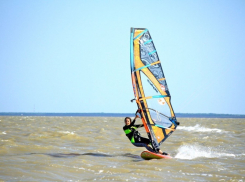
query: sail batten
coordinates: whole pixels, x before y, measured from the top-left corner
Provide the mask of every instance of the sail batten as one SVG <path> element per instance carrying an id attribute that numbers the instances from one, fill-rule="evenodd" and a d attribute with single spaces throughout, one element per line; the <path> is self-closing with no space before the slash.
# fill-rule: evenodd
<path id="1" fill-rule="evenodd" d="M 152 39 L 149 40 L 145 42 L 144 43 L 144 44 L 148 44 L 148 43 L 152 42 Z"/>
<path id="2" fill-rule="evenodd" d="M 156 51 L 155 49 L 154 51 L 153 51 L 147 54 L 151 55 L 157 52 Z"/>
<path id="3" fill-rule="evenodd" d="M 140 33 L 137 35 L 136 36 L 134 39 L 134 40 L 141 36 L 142 35 L 149 30 L 145 29 L 142 33 Z"/>
<path id="4" fill-rule="evenodd" d="M 157 149 L 175 130 L 177 126 L 176 123 L 177 122 L 173 108 L 171 104 L 171 97 L 164 73 L 163 72 L 160 60 L 159 58 L 151 36 L 148 29 L 140 28 L 131 28 L 130 52 L 131 64 L 131 72 L 134 95 L 139 109 L 141 109 L 142 121 L 143 123 L 149 138 L 152 142 L 154 149 Z"/>
<path id="5" fill-rule="evenodd" d="M 140 70 L 148 67 L 153 66 L 156 64 L 159 64 L 160 62 L 161 61 L 156 61 L 156 62 L 143 66 L 135 70 L 135 71 L 139 71 Z"/>

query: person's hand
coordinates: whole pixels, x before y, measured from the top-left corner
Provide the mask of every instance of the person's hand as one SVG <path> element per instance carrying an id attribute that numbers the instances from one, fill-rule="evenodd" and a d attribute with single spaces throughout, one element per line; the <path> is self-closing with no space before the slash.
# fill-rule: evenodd
<path id="1" fill-rule="evenodd" d="M 141 111 L 141 109 L 139 109 L 138 108 L 137 113 L 140 113 Z"/>

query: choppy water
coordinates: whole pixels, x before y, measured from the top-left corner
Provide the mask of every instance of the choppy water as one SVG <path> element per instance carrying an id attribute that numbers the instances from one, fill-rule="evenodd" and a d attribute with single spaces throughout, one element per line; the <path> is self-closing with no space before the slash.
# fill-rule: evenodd
<path id="1" fill-rule="evenodd" d="M 178 128 L 167 141 L 163 143 L 161 149 L 169 153 L 174 158 L 170 159 L 153 160 L 147 161 L 140 158 L 140 153 L 145 149 L 134 147 L 126 137 L 122 130 L 123 124 L 123 118 L 97 117 L 20 117 L 2 116 L 0 119 L 0 181 L 107 181 L 111 180 L 120 181 L 245 181 L 245 119 L 228 119 L 178 118 L 181 124 Z M 145 129 L 140 129 L 142 135 Z"/>

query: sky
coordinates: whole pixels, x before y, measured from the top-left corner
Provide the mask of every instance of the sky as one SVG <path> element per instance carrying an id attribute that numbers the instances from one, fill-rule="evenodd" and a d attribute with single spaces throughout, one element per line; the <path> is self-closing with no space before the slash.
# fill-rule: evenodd
<path id="1" fill-rule="evenodd" d="M 130 27 L 147 28 L 150 32 L 160 59 L 170 92 L 173 108 L 176 113 L 208 113 L 231 114 L 245 114 L 245 32 L 245 0 L 184 0 L 169 1 L 163 0 L 92 0 L 88 1 L 82 0 L 53 0 L 49 1 L 39 0 L 0 0 L 0 112 L 76 112 L 80 113 L 93 112 L 118 113 L 134 113 L 137 108 L 136 104 L 129 101 L 134 98 L 130 70 Z"/>

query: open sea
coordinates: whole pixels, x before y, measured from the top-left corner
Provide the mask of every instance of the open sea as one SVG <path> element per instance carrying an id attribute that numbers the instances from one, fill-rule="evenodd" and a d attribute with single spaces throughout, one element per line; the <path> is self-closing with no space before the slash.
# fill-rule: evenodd
<path id="1" fill-rule="evenodd" d="M 133 146 L 125 135 L 122 128 L 124 124 L 124 117 L 82 117 L 54 116 L 50 117 L 44 116 L 0 116 L 0 181 L 114 181 L 205 181 L 237 181 L 241 182 L 245 181 L 245 119 L 233 118 L 178 118 L 180 125 L 174 133 L 161 145 L 161 149 L 171 155 L 173 159 L 150 160 L 148 161 L 141 159 L 140 154 L 145 148 L 137 148 Z M 138 130 L 144 136 L 145 134 L 144 127 Z M 135 123 L 141 123 L 140 118 Z"/>

